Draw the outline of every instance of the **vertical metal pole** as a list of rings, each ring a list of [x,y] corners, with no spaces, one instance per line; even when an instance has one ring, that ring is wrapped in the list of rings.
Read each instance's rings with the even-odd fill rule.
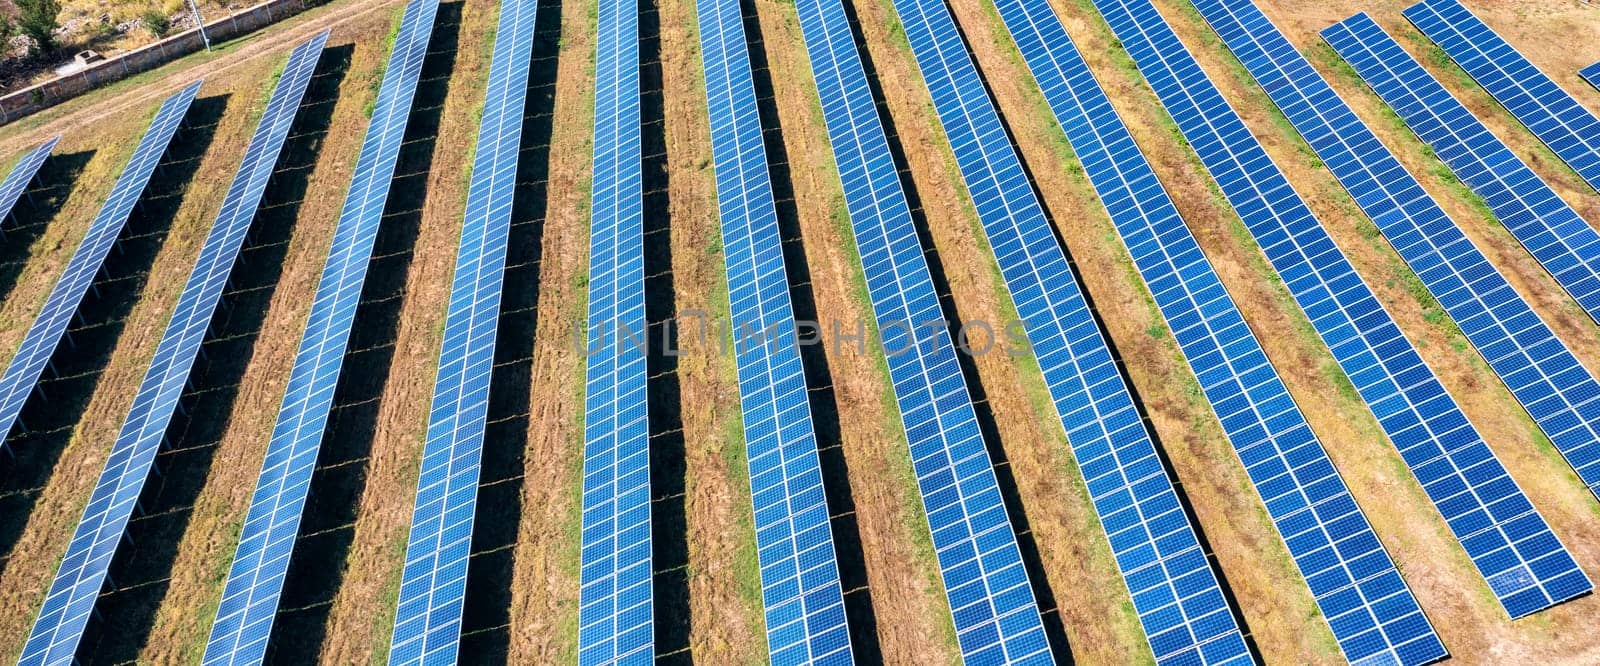
[[[189,6],[198,28],[206,49],[209,53],[211,49],[211,44],[208,36],[205,30],[203,19],[200,14],[197,6],[194,0],[187,0]]]

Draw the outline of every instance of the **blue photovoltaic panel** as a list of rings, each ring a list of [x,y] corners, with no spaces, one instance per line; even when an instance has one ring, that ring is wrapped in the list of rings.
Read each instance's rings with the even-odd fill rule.
[[[1583,68],[1579,72],[1580,76],[1596,88],[1600,90],[1600,62],[1597,62]]]
[[[53,663],[72,659],[102,585],[154,462],[252,221],[327,35],[323,33],[294,50],[270,99],[169,322],[54,579],[22,658],[27,663]]]
[[[124,227],[200,87],[200,82],[196,81],[164,101],[81,243],[76,250],[0,379],[0,439],[9,433],[87,293]]]
[[[1443,656],[1442,645],[1270,362],[1106,96],[1079,61],[1071,77],[1038,52],[1049,45],[1037,40],[1025,51],[1060,122],[1111,217],[1183,353],[1346,657],[1354,662],[1390,660],[1419,653]],[[1108,1],[1095,3],[1122,42],[1144,41],[1143,30],[1164,24],[1149,3],[1128,4]],[[1065,37],[1042,1],[1029,15],[1035,24],[1047,23]]]
[[[12,209],[34,179],[38,171],[48,157],[61,137],[57,136],[50,139],[21,158],[4,181],[0,183],[0,224],[9,219]]]
[[[412,0],[405,9],[354,172],[289,380],[208,642],[203,663],[210,665],[258,664],[263,660],[283,584],[370,258],[412,105],[413,96],[431,34],[438,0]]]
[[[1450,316],[1592,491],[1600,492],[1600,384],[1581,364],[1373,133],[1249,0],[1196,0],[1196,7],[1258,82]]]
[[[1323,30],[1322,36],[1471,189],[1482,197],[1496,216],[1590,316],[1600,322],[1600,234],[1494,135],[1375,22],[1363,12]]]
[[[536,0],[506,0],[502,3],[465,212],[449,310],[446,320],[389,655],[389,664],[454,664],[457,657],[497,331],[521,139],[537,4]]]
[[[807,664],[848,664],[853,662],[842,589],[796,330],[743,19],[740,0],[701,0],[697,3],[726,270],[737,361],[770,662],[776,666]]]
[[[647,402],[646,330],[643,253],[641,121],[637,0],[601,2],[598,24],[587,350],[580,605],[579,664],[647,663],[653,659],[652,555]]]
[[[1236,113],[1167,24],[1151,20],[1152,11],[1132,9],[1116,16],[1122,42],[1222,190],[1317,331],[1486,580],[1513,618],[1538,610],[1590,589],[1586,578],[1417,352]],[[1136,14],[1145,20],[1125,21]]]
[[[843,6],[839,0],[799,0],[796,5],[869,294],[892,381],[961,652],[968,663],[1052,663],[1052,657],[1015,538],[948,331],[928,324],[945,322],[932,280]]]
[[[896,8],[973,201],[1050,390],[1146,636],[1158,664],[1242,664],[1252,662],[1245,641],[1138,412],[1055,236],[943,0],[896,0]],[[1025,31],[1031,16],[1014,3],[1002,3],[1001,14]],[[1040,37],[1035,31],[1026,33],[1035,47]],[[1058,29],[1052,39],[1066,38]],[[1034,7],[1049,13],[1047,4]]]
[[[1425,0],[1405,10],[1404,15],[1534,134],[1594,188],[1600,191],[1600,118],[1583,106],[1507,42],[1456,0]]]
[[[178,302],[62,561],[24,653],[23,662],[45,664],[71,661],[122,538],[157,455],[247,234],[326,39],[326,32],[295,48],[270,99]]]

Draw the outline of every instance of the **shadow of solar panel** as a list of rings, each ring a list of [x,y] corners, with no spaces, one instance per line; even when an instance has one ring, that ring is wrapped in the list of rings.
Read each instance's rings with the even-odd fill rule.
[[[1072,272],[949,13],[942,0],[897,0],[896,6],[962,174],[1021,319],[1027,322],[1029,338],[1081,469],[1157,663],[1250,663],[1251,657],[1230,608],[1172,485]],[[1037,47],[1045,40],[1072,49],[1046,3],[1024,7],[1012,1],[997,3],[1003,19],[1023,33],[1035,66],[1054,68],[1063,66]],[[1033,25],[1046,16],[1056,29],[1046,40]]]
[[[1600,385],[1411,175],[1253,4],[1245,0],[1200,0],[1196,6],[1318,155],[1428,289],[1592,491],[1600,492]]]
[[[133,208],[138,201],[200,87],[198,80],[166,99],[157,111],[150,125],[79,246],[73,255],[0,379],[0,437],[10,432],[84,297],[118,239]]]
[[[294,50],[272,95],[197,260],[107,461],[46,599],[46,608],[59,608],[59,617],[51,618],[49,637],[34,630],[41,644],[50,641],[44,662],[71,655],[75,650],[130,519],[189,378],[202,343],[248,231],[326,37],[325,32]],[[41,612],[41,627],[48,618]]]
[[[770,662],[774,664],[844,664],[853,661],[843,594],[799,347],[777,216],[740,3],[736,0],[700,0],[697,4],[725,262],[734,331],[759,331],[748,339],[736,334],[736,354]]]
[[[28,186],[33,182],[39,170],[59,140],[60,136],[55,136],[26,154],[18,161],[4,181],[0,183],[0,225],[9,219],[14,206],[27,190]]]
[[[273,432],[208,641],[204,664],[255,664],[263,660],[285,577],[354,317],[405,128],[439,0],[412,0],[405,9],[339,220]]]
[[[417,491],[389,655],[390,664],[452,663],[457,659],[490,386],[517,171],[537,4],[536,0],[508,0],[502,3],[466,208]]]
[[[590,251],[578,659],[581,664],[646,661],[653,657],[651,502],[646,395],[647,378],[644,342],[646,338],[642,207],[639,8],[636,2],[601,3],[598,20],[594,164]]]
[[[1514,617],[1571,597],[1576,582],[1585,580],[1573,561],[1403,334],[1230,105],[1165,23],[1128,24],[1139,36],[1123,44],[1216,181],[1325,343],[1480,570]],[[1507,578],[1522,578],[1525,585],[1496,586]]]
[[[1086,171],[1106,202],[1123,239],[1189,363],[1347,659],[1353,662],[1387,659],[1410,662],[1444,656],[1442,646],[1326,454],[1154,174],[1104,96],[1086,81],[1080,87],[1093,93],[1093,107],[1060,119],[1072,142],[1115,157],[1109,167],[1090,157],[1085,159]],[[1153,6],[1145,1],[1100,0],[1095,3],[1115,34],[1143,68],[1152,85],[1170,97],[1173,85],[1197,85],[1199,81],[1175,82],[1150,64],[1182,53],[1182,47]],[[1075,127],[1078,116],[1090,121]]]
[[[1600,232],[1591,226],[1495,135],[1367,15],[1357,14],[1322,31],[1323,37],[1379,95],[1489,207],[1521,243],[1591,317],[1600,322]]]
[[[971,663],[1027,662],[1048,664],[1052,658],[1032,591],[948,333],[921,324],[944,319],[917,235],[844,9],[837,0],[801,0],[796,4],[867,285],[884,348],[903,351],[887,355],[887,361],[962,654]]]
[[[1600,190],[1600,120],[1507,42],[1456,0],[1425,0],[1405,10],[1403,14],[1525,126],[1595,189]]]

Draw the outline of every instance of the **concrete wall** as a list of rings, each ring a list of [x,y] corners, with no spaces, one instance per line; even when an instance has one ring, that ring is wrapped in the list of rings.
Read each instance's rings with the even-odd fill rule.
[[[159,66],[182,56],[202,50],[205,46],[198,29],[192,29],[149,45],[91,65],[80,71],[53,79],[0,97],[0,126],[98,87]],[[206,32],[213,44],[248,33],[319,4],[325,0],[270,0],[206,25]]]

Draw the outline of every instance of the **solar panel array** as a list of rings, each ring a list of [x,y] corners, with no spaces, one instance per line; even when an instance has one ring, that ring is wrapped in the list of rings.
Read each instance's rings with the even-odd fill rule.
[[[868,289],[895,392],[961,652],[969,663],[1051,663],[1052,659],[1030,585],[950,337],[946,330],[923,325],[944,320],[928,268],[847,17],[839,0],[797,0],[796,6]]]
[[[432,30],[439,0],[412,0],[405,9],[338,222],[276,422],[206,648],[204,664],[255,664],[263,660],[284,580],[369,263]]]
[[[653,658],[652,554],[647,399],[647,363],[642,341],[647,339],[643,260],[643,215],[638,4],[634,1],[601,3],[598,23],[588,322],[579,641],[580,664],[645,661]]]
[[[123,536],[150,473],[243,244],[326,39],[326,31],[294,49],[273,92],[177,304],[65,554],[24,651],[23,662],[53,663],[72,659]]]
[[[782,245],[739,0],[701,0],[697,3],[724,253],[734,331],[761,331],[757,336],[737,337],[736,356],[770,659],[773,664],[852,664],[851,645],[822,476],[784,262]]]
[[[63,272],[0,379],[0,439],[4,438],[16,423],[24,406],[111,250],[115,245],[129,217],[200,87],[200,82],[196,81],[163,102],[108,197]]]
[[[1593,86],[1600,90],[1600,62],[1597,62],[1583,68],[1579,71],[1579,75]]]
[[[899,15],[976,208],[1029,338],[1081,469],[1157,663],[1250,663],[1250,655],[1232,612],[1185,513],[1067,261],[956,28],[956,24],[942,0],[896,0]],[[1042,40],[1066,40],[1059,27],[1047,38],[1028,24],[1036,18],[1015,2],[1001,2],[1000,12],[1025,35],[1020,41],[1037,61],[1052,57],[1039,49]],[[1030,9],[1049,13],[1048,5],[1040,3]]]
[[[455,663],[458,650],[496,339],[531,60],[537,0],[507,0],[502,2],[465,212],[450,305],[446,319],[432,406],[422,459],[389,656],[390,664]]]
[[[1471,189],[1482,197],[1495,215],[1588,314],[1600,322],[1600,232],[1593,228],[1478,119],[1372,20],[1363,12],[1323,30],[1322,36]]]
[[[1514,618],[1547,607],[1589,589],[1587,579],[1448,393],[1240,118],[1168,25],[1147,19],[1139,22],[1119,20],[1125,47],[1256,241],[1335,358],[1492,589]]]
[[[0,224],[8,220],[15,205],[25,192],[59,140],[60,136],[55,136],[26,154],[19,160],[5,180],[0,183]]]
[[[1037,53],[1026,53],[1060,122],[1113,221],[1206,396],[1347,657],[1353,661],[1416,654],[1443,655],[1443,649],[1406,586],[1222,284],[1104,94],[1082,68],[1070,79]],[[1149,4],[1095,3],[1123,42],[1141,39],[1137,26],[1161,20]],[[1035,23],[1046,21],[1049,10],[1040,2],[1031,15]]]
[[[1600,118],[1583,106],[1507,42],[1456,0],[1425,0],[1405,10],[1404,15],[1534,134],[1593,187],[1600,191]]]
[[[1600,386],[1539,317],[1368,128],[1249,0],[1196,0],[1196,7],[1257,81],[1441,305],[1592,491],[1600,492]]]

